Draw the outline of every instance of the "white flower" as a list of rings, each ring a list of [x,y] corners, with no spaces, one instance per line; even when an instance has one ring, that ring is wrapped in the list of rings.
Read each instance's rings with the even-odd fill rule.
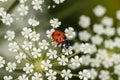
[[[22,4],[22,6],[21,4],[18,8],[18,11],[20,15],[20,16],[24,16],[28,14],[28,10],[29,10],[28,6],[26,6]]]
[[[0,2],[7,2],[9,0],[0,0]]]
[[[92,43],[96,45],[99,45],[103,42],[103,38],[98,35],[94,35],[96,36],[92,36],[91,39]]]
[[[79,68],[82,62],[82,58],[81,58],[78,56],[73,56],[75,57],[70,59],[71,64],[69,65],[73,65],[71,67]]]
[[[40,34],[38,32],[38,34],[34,31],[30,33],[29,36],[32,41],[38,41],[40,38]]]
[[[12,71],[16,69],[16,63],[15,62],[11,63],[13,62],[8,62],[7,64],[6,71],[10,72],[14,72]]]
[[[68,39],[70,40],[76,37],[76,33],[72,27],[69,27],[65,29],[65,33]]]
[[[76,42],[75,42],[73,46],[72,46],[74,51],[77,53],[81,52],[80,51],[79,47],[80,49],[80,43]]]
[[[58,51],[54,50],[48,49],[50,50],[46,53],[46,57],[47,55],[50,59],[54,59],[57,58],[57,52]]]
[[[107,27],[109,27],[113,26],[113,19],[109,17],[105,16],[102,20],[101,23]]]
[[[32,0],[33,9],[37,10],[41,10],[42,12],[42,5],[44,2],[44,0]]]
[[[53,29],[49,29],[51,30],[47,30],[46,33],[48,38],[51,38],[52,34],[55,30]]]
[[[52,0],[57,4],[59,4],[64,2],[66,0]]]
[[[24,75],[18,77],[18,80],[28,80],[28,78],[26,74],[22,74]]]
[[[98,53],[96,55],[97,58],[101,60],[103,60],[107,57],[108,57],[107,51],[104,49],[98,49]]]
[[[110,80],[109,72],[105,70],[101,70],[100,73],[99,78],[102,80]]]
[[[13,78],[10,74],[9,76],[4,76],[4,78],[3,76],[4,80],[12,80]]]
[[[31,77],[32,80],[44,80],[42,78],[42,74],[36,72],[35,71],[34,76]]]
[[[32,48],[32,42],[24,41],[22,47],[23,49],[28,50]]]
[[[92,68],[93,69],[89,70],[90,74],[90,79],[94,80],[97,76],[98,74],[96,70]]]
[[[88,55],[80,57],[82,58],[82,65],[85,65],[86,66],[90,64],[91,60],[90,55]]]
[[[53,28],[55,28],[60,27],[61,23],[58,19],[59,18],[54,18],[50,20],[50,23]]]
[[[29,18],[28,20],[28,24],[32,26],[34,26],[34,27],[39,25],[39,21],[35,20],[36,19]]]
[[[101,65],[101,59],[100,59],[96,57],[96,58],[91,59],[91,66],[94,67],[100,67]]]
[[[98,17],[99,17],[103,16],[106,12],[106,10],[103,6],[99,5],[97,5],[93,10],[94,14]]]
[[[43,38],[42,42],[39,42],[40,48],[45,50],[48,49],[49,43],[44,39]]]
[[[28,38],[30,33],[32,32],[31,28],[24,27],[22,32],[21,33],[23,37],[24,35],[24,38]]]
[[[17,63],[21,63],[22,58],[23,59],[26,59],[26,55],[24,53],[20,52],[19,54],[15,56],[15,57],[17,61]]]
[[[59,64],[64,66],[67,65],[68,59],[69,58],[66,58],[63,54],[62,56],[57,58]]]
[[[17,43],[15,42],[11,42],[10,44],[9,42],[8,48],[9,46],[9,51],[16,52],[19,50],[19,47]]]
[[[71,55],[73,53],[72,49],[73,51],[73,47],[69,46],[68,49],[63,48],[62,51],[64,54],[65,55]]]
[[[115,45],[113,41],[114,40],[109,39],[111,40],[105,40],[104,42],[105,48],[112,49],[116,46]]]
[[[0,7],[0,16],[3,16],[4,13],[7,13],[5,12],[3,7]]]
[[[79,78],[83,80],[88,80],[90,77],[90,72],[88,70],[84,69],[84,70],[79,72]]]
[[[67,70],[63,69],[62,72],[61,76],[63,76],[61,77],[65,79],[63,80],[69,80],[69,78],[72,78],[71,70],[69,69]]]
[[[33,49],[32,53],[31,53],[34,58],[37,58],[41,56],[41,52],[40,54],[41,50],[42,49],[37,48],[39,49],[34,48]]]
[[[19,0],[20,3],[24,3],[28,0]]]
[[[40,65],[42,69],[47,70],[50,68],[52,68],[52,64],[50,64],[50,60],[46,60],[45,62],[44,59],[41,63],[41,65]]]
[[[103,34],[104,32],[104,26],[101,24],[94,24],[93,27],[93,31],[99,35]]]
[[[3,57],[0,56],[0,68],[4,67],[5,61],[3,58]]]
[[[11,25],[12,22],[13,24],[13,19],[9,13],[8,15],[5,11],[2,16],[2,19],[1,19],[3,23],[9,26]]]
[[[13,31],[8,30],[6,33],[7,34],[3,37],[6,39],[8,39],[8,41],[10,41],[14,39],[15,37],[15,32]]]
[[[120,38],[116,37],[114,40],[115,47],[120,48],[120,44],[119,46],[120,42]]]
[[[82,15],[79,19],[79,24],[82,28],[86,28],[89,27],[91,19],[90,21],[90,18],[88,16]]]
[[[119,21],[120,19],[120,11],[119,9],[116,13],[116,17]]]
[[[46,76],[49,78],[46,79],[51,80],[56,80],[56,74],[58,74],[54,71],[52,70],[48,70],[50,71],[46,72]]]
[[[91,47],[93,47],[88,43],[84,43],[86,44],[82,43],[80,46],[80,51],[86,53],[84,54],[88,53],[92,53],[92,51]]]
[[[114,53],[112,56],[112,62],[115,64],[119,64],[120,62],[120,54]]]
[[[85,31],[80,31],[78,35],[79,39],[83,41],[88,41],[91,36],[89,32],[88,34],[88,31],[84,30]]]
[[[113,63],[111,58],[106,57],[102,62],[102,63],[105,68],[109,68],[109,67],[113,66]]]
[[[119,77],[120,75],[120,64],[116,65],[114,67],[114,73],[118,75]]]
[[[115,34],[115,28],[110,27],[106,27],[108,28],[105,28],[104,33],[105,35],[110,36],[114,36]]]
[[[33,72],[33,68],[34,68],[33,64],[26,63],[25,66],[24,68],[23,66],[23,72],[24,70],[26,74],[32,73]]]
[[[117,29],[117,33],[120,37],[120,27],[118,27]]]

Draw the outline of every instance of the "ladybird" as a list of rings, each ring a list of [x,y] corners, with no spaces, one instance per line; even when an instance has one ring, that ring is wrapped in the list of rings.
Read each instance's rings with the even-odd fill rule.
[[[62,44],[63,47],[67,49],[69,46],[67,38],[64,32],[63,32],[59,30],[55,30],[52,34],[52,39],[59,44]]]

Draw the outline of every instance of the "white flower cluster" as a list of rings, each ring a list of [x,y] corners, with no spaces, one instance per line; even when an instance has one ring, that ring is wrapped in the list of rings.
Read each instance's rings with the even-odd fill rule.
[[[19,69],[23,71],[25,73],[17,77],[18,80],[23,80],[21,79],[28,80],[29,78],[33,80],[35,79],[43,80],[43,75],[49,80],[56,80],[58,74],[62,76],[61,77],[65,80],[68,80],[73,77],[78,77],[79,79],[79,73],[77,74],[73,74],[72,71],[79,68],[83,62],[82,58],[80,57],[75,53],[74,54],[73,48],[74,47],[70,46],[66,49],[63,48],[61,52],[61,54],[58,50],[59,47],[55,47],[51,42],[52,41],[50,37],[49,37],[51,41],[47,42],[49,41],[45,39],[42,39],[40,42],[40,34],[35,31],[35,27],[33,25],[33,29],[25,27],[22,29],[21,34],[24,38],[25,39],[21,45],[21,43],[17,43],[14,38],[15,38],[15,32],[10,30],[6,32],[5,39],[6,39],[10,42],[8,46],[9,47],[9,51],[17,53],[16,57],[15,55],[16,62],[8,62],[6,67],[6,71],[11,72],[16,71],[14,70],[19,70]],[[75,37],[76,33],[72,27],[70,27],[65,29],[65,33],[68,38],[68,39],[72,39]],[[1,68],[4,67],[5,62],[2,57],[0,58],[1,64],[0,62]],[[59,70],[54,67],[58,66],[58,68],[62,66],[63,67],[68,66],[68,69]],[[10,75],[11,76],[4,76],[4,79],[8,79],[10,80],[14,78]],[[90,77],[86,77],[89,72],[86,72],[86,76],[84,75],[82,76],[87,79]],[[45,74],[41,74],[44,72],[45,72]],[[22,65],[22,66],[19,65],[23,64]],[[48,32],[49,34],[49,31]]]
[[[13,19],[10,13],[9,15],[6,11],[5,12],[3,7],[2,7],[0,7],[0,17],[2,17],[1,21],[6,25],[10,26],[11,24],[12,22],[13,24]]]
[[[120,16],[120,10],[116,11],[116,18],[118,21],[118,23],[115,28],[114,26],[115,26],[114,22],[115,22],[113,18],[110,17],[105,15],[105,14],[107,10],[102,5],[98,5],[93,9],[93,13],[94,13],[96,17],[101,18],[101,22],[99,19],[98,22],[93,23],[93,27],[90,23],[92,19],[89,17],[85,15],[80,16],[79,23],[80,27],[83,28],[83,31],[78,32],[78,35],[80,42],[84,42],[85,43],[81,43],[77,42],[73,44],[73,48],[76,53],[81,53],[81,58],[82,60],[81,65],[83,65],[92,68],[84,71],[84,70],[79,72],[80,78],[80,79],[85,80],[87,80],[89,78],[91,80],[99,80],[97,79],[104,80],[110,80],[112,78],[113,80],[114,78],[110,76],[112,75],[117,75],[117,77],[115,79],[118,80],[120,79],[120,51],[119,53],[120,44],[119,46],[120,41],[120,37],[119,39],[120,33],[120,28],[119,24]],[[90,74],[86,74],[87,70],[89,73]],[[84,75],[85,77],[85,78],[83,77]],[[83,54],[85,55],[82,55]],[[74,70],[74,67],[73,68]]]

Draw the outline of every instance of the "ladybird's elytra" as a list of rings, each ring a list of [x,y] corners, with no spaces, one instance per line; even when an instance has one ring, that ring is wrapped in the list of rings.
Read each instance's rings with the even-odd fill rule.
[[[68,41],[66,36],[65,33],[59,30],[55,30],[52,34],[52,39],[58,43],[58,44],[62,44],[63,47],[68,48]]]

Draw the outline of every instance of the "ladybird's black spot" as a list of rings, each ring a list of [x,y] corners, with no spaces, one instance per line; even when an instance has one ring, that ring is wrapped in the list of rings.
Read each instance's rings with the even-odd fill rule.
[[[59,32],[58,36],[62,35],[60,34]]]

